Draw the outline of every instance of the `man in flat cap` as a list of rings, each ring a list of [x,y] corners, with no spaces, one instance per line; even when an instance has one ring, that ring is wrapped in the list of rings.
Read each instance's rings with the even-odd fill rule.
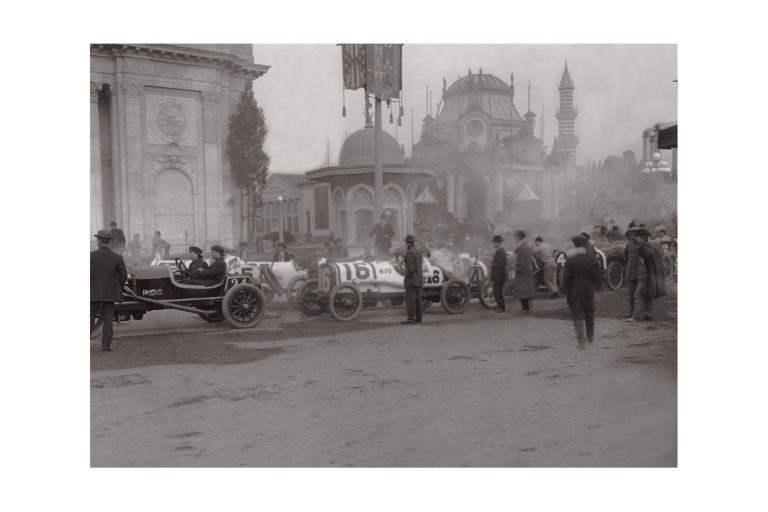
[[[97,240],[98,248],[90,253],[90,325],[93,330],[95,320],[98,315],[103,322],[102,343],[102,352],[110,352],[113,335],[113,321],[115,302],[123,302],[122,286],[127,282],[127,270],[122,256],[110,249],[110,243],[113,235],[107,230],[100,230],[95,236]]]
[[[202,258],[203,252],[200,248],[195,246],[191,246],[188,250],[192,260],[188,270],[190,275],[194,272],[199,269],[203,269],[204,270],[209,268],[208,263]]]
[[[636,307],[633,316],[626,321],[652,320],[652,314],[653,300],[665,295],[665,284],[661,254],[654,243],[649,242],[650,232],[644,227],[634,230],[634,236],[639,241],[638,258],[638,284],[635,299]]]
[[[389,250],[391,246],[391,238],[394,236],[394,232],[391,226],[387,221],[387,215],[383,212],[380,217],[380,223],[378,224],[370,231],[369,236],[374,238],[374,244],[378,258],[387,258],[389,254]]]
[[[227,270],[227,266],[224,257],[226,249],[220,245],[216,244],[211,247],[211,256],[213,261],[209,268],[198,268],[193,272],[189,272],[192,279],[187,282],[190,284],[209,286],[217,284],[225,278]]]
[[[563,276],[563,291],[567,298],[567,302],[570,308],[579,348],[585,348],[585,340],[592,343],[594,336],[594,307],[595,291],[600,281],[600,270],[597,261],[586,254],[586,245],[589,241],[584,237],[580,235],[572,239],[575,249],[572,255],[567,258]]]
[[[515,252],[516,259],[515,268],[514,291],[515,297],[521,301],[522,314],[530,314],[530,300],[534,299],[535,293],[533,271],[533,265],[530,245],[525,239],[526,235],[522,230],[518,230],[513,234],[518,243]]]
[[[407,235],[405,238],[407,249],[405,256],[405,274],[404,278],[405,296],[405,300],[407,312],[407,320],[400,323],[404,324],[422,323],[423,302],[422,295],[422,255],[415,247],[415,238],[411,235]]]
[[[495,251],[491,267],[491,278],[493,286],[493,291],[497,306],[494,311],[500,313],[505,311],[505,304],[503,288],[508,276],[507,259],[506,250],[502,247],[503,239],[500,235],[494,235],[492,239]]]
[[[110,224],[110,233],[112,237],[110,241],[109,246],[112,250],[118,254],[122,255],[125,249],[126,245],[126,240],[124,232],[121,229],[117,228],[117,223],[113,220]]]

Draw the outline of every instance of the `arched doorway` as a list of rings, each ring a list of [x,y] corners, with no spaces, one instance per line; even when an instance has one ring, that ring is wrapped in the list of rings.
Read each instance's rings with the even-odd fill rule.
[[[362,244],[366,239],[366,238],[373,227],[373,211],[369,209],[359,209],[354,212],[353,218],[355,229],[355,243]]]
[[[195,242],[194,209],[194,198],[192,192],[192,185],[186,174],[176,169],[169,169],[161,172],[155,179],[154,187],[153,222],[152,231],[160,231],[164,239],[177,248],[183,247],[188,236],[190,242]]]
[[[487,210],[487,205],[488,193],[486,183],[480,179],[472,179],[466,183],[464,189],[465,193],[464,197],[464,201],[466,213],[465,217],[467,223],[476,225],[483,224],[487,218],[486,214]]]

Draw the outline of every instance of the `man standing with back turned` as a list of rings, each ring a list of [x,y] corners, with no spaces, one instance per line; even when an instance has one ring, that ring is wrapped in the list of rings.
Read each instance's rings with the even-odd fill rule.
[[[118,254],[109,248],[113,235],[107,230],[101,230],[95,235],[97,239],[98,249],[90,253],[90,325],[92,331],[97,314],[103,320],[102,347],[102,352],[110,352],[113,334],[113,318],[115,306],[115,302],[123,302],[122,286],[127,282],[127,272],[122,255]]]
[[[493,291],[497,306],[495,312],[500,313],[505,311],[505,304],[503,288],[508,276],[507,257],[506,250],[502,247],[503,239],[500,235],[494,235],[492,240],[496,251],[495,251],[491,267],[491,276]]]
[[[400,323],[404,324],[421,323],[422,319],[423,304],[422,299],[422,255],[414,246],[415,241],[413,235],[407,235],[405,239],[407,250],[405,256],[405,275],[404,279],[405,295],[405,300],[408,319]]]

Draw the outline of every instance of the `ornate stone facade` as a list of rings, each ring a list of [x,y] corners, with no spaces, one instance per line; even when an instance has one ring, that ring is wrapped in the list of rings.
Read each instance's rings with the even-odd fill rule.
[[[130,240],[137,233],[146,246],[156,230],[172,244],[172,252],[184,252],[188,243],[206,247],[216,242],[234,247],[233,233],[239,233],[240,217],[232,213],[239,210],[239,195],[231,184],[224,147],[228,130],[228,121],[248,83],[266,73],[270,67],[253,63],[252,45],[139,45],[91,44],[91,235],[114,220]]]

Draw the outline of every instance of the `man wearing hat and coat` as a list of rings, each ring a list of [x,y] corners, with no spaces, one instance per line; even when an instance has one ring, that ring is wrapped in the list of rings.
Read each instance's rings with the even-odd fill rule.
[[[382,213],[380,217],[380,223],[375,226],[368,235],[374,238],[374,245],[377,251],[377,257],[383,258],[387,258],[389,254],[389,250],[391,246],[391,239],[394,235],[394,232],[391,226],[387,221],[387,214]]]
[[[572,239],[575,249],[572,255],[567,259],[563,275],[563,291],[566,295],[568,304],[571,311],[579,348],[585,348],[585,337],[588,342],[593,342],[594,332],[594,307],[595,291],[600,281],[600,272],[599,265],[595,259],[587,255],[585,250],[588,240],[580,235]]]
[[[400,323],[404,324],[422,323],[423,302],[422,295],[422,255],[415,247],[415,241],[413,235],[407,235],[405,239],[407,250],[405,254],[405,274],[404,278],[405,296],[405,300],[407,312],[407,320]]]
[[[203,269],[204,270],[209,268],[209,266],[202,256],[203,252],[201,248],[194,246],[189,247],[189,252],[192,258],[192,261],[188,269],[190,275],[194,272],[199,269]]]
[[[227,249],[218,244],[211,247],[211,256],[213,261],[209,268],[197,268],[194,272],[190,272],[191,279],[187,284],[194,284],[208,286],[217,284],[223,280],[226,275],[227,270],[227,266],[223,257]]]
[[[112,237],[108,246],[115,252],[122,255],[125,249],[126,245],[126,240],[124,232],[121,229],[117,228],[117,224],[114,220],[110,224],[110,233]]]
[[[503,288],[508,276],[507,261],[507,257],[506,250],[502,247],[503,239],[500,235],[495,235],[492,239],[495,251],[491,267],[491,278],[493,286],[493,291],[497,306],[494,311],[500,313],[505,311],[505,304]]]
[[[661,255],[655,245],[649,241],[650,233],[646,228],[642,227],[634,230],[634,236],[639,243],[638,256],[638,283],[635,298],[636,307],[633,316],[626,321],[652,320],[652,312],[653,300],[665,295],[665,283]]]
[[[530,314],[530,300],[534,299],[535,293],[533,271],[533,265],[530,245],[525,239],[525,233],[518,229],[514,234],[518,244],[514,252],[516,257],[514,287],[514,293],[516,298],[520,299],[523,314]]]
[[[97,315],[103,320],[102,345],[102,352],[110,352],[113,335],[113,321],[115,302],[123,302],[122,286],[127,282],[127,271],[122,255],[116,253],[110,249],[110,243],[113,235],[107,230],[101,230],[96,234],[98,249],[90,253],[90,325],[92,330]]]

